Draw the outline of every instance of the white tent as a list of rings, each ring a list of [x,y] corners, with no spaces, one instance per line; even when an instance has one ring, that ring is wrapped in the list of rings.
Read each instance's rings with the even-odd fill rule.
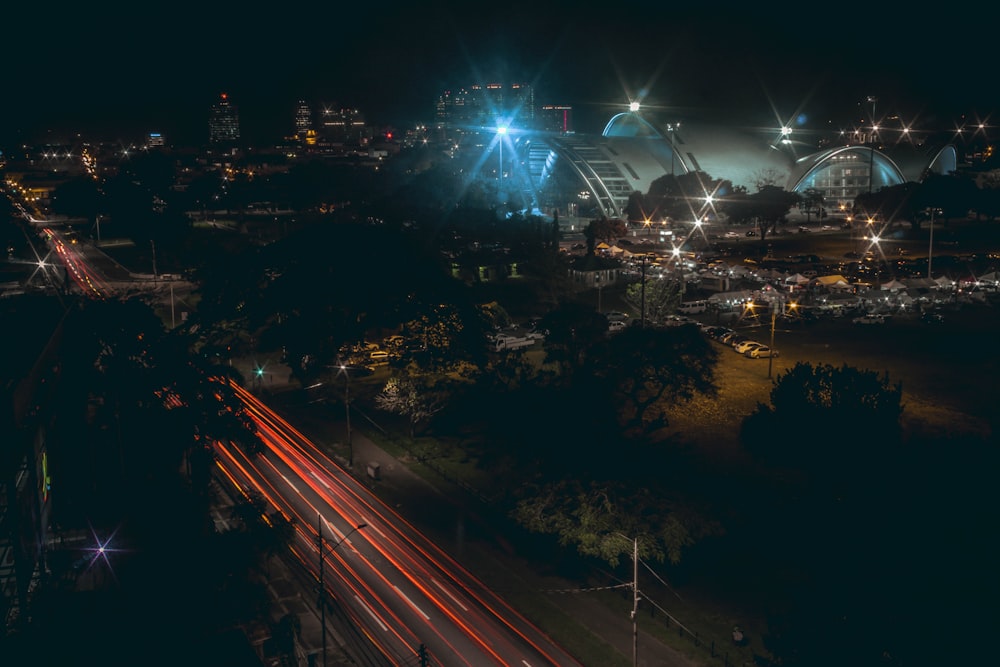
[[[888,282],[881,284],[880,289],[884,290],[897,291],[906,288],[906,285],[898,280],[893,279]]]
[[[908,289],[931,289],[937,287],[936,281],[926,278],[908,278],[903,281],[906,285]]]
[[[735,265],[730,268],[730,274],[737,277],[742,277],[747,276],[750,272],[748,268],[744,266],[740,265]]]
[[[1000,283],[1000,275],[995,271],[977,277],[977,281],[981,283]]]
[[[941,276],[933,280],[938,288],[953,288],[956,284],[954,280],[945,276]]]
[[[800,285],[808,283],[810,279],[800,273],[796,273],[785,278],[785,282]]]

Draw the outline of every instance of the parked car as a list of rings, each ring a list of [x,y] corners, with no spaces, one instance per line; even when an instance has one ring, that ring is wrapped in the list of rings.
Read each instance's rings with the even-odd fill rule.
[[[749,336],[742,334],[737,333],[728,337],[724,342],[731,347],[735,348],[739,344],[750,340]]]
[[[742,354],[747,353],[751,348],[762,346],[763,344],[759,342],[751,340],[745,340],[734,345],[734,349],[737,353]]]
[[[775,349],[772,350],[768,345],[761,345],[758,347],[752,348],[744,353],[748,358],[758,358],[779,357],[779,352]]]
[[[852,319],[852,323],[856,325],[881,325],[886,323],[886,319],[884,315],[873,313],[868,313],[866,314]]]

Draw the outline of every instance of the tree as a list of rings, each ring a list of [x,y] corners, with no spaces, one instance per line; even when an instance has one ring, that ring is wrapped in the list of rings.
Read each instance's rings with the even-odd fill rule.
[[[604,338],[608,330],[608,319],[589,306],[576,302],[567,302],[542,317],[538,327],[548,331],[544,344],[546,355],[545,362],[559,365],[563,371],[563,376],[568,382],[573,374],[573,370],[581,364],[588,350],[598,341]]]
[[[617,239],[626,235],[628,232],[627,224],[622,219],[611,219],[603,217],[589,222],[584,232],[589,244],[591,239],[608,243],[612,243]]]
[[[630,558],[634,548],[632,538],[637,540],[640,559],[667,560],[674,564],[680,563],[685,551],[704,537],[721,533],[720,524],[709,519],[691,504],[665,493],[618,480],[585,482],[571,479],[545,484],[536,493],[518,502],[513,514],[521,525],[535,532],[555,535],[562,546],[575,546],[580,554],[605,561],[612,567],[617,567],[623,558]]]
[[[735,193],[726,197],[720,202],[719,207],[732,222],[753,222],[758,226],[761,242],[765,241],[768,232],[774,229],[779,222],[785,220],[790,209],[801,201],[801,197],[797,194],[773,185],[764,185],[754,194]]]
[[[752,177],[753,185],[758,192],[762,191],[768,188],[773,188],[784,189],[780,185],[786,180],[784,175],[778,169],[767,167],[758,169],[753,173]]]
[[[802,201],[800,205],[800,209],[805,212],[807,221],[809,221],[811,213],[816,213],[818,218],[824,206],[825,199],[821,191],[815,188],[809,188],[802,192]]]
[[[742,422],[741,437],[748,451],[756,458],[769,465],[800,470],[835,482],[838,487],[843,487],[867,472],[875,474],[899,452],[901,442],[902,386],[890,384],[888,376],[846,366],[836,368],[831,365],[814,366],[800,362],[776,379],[770,397],[771,405],[758,404],[757,409]]]
[[[669,425],[669,412],[698,395],[714,396],[717,390],[714,373],[718,353],[696,326],[680,326],[661,328],[632,326],[608,339],[607,354],[592,356],[588,364],[592,373],[607,380],[620,427],[626,436],[650,436]]]
[[[56,187],[53,193],[51,207],[53,212],[72,217],[79,216],[93,222],[101,211],[103,204],[103,196],[97,182],[93,178],[82,176],[67,181]]]
[[[442,410],[445,404],[445,395],[425,380],[427,376],[396,376],[389,379],[382,391],[375,398],[375,403],[380,409],[406,417],[409,423],[409,436],[414,437],[417,424],[429,419]]]
[[[692,171],[678,175],[668,174],[656,179],[651,183],[647,194],[643,201],[644,211],[649,212],[649,217],[668,218],[679,221],[687,221],[701,219],[714,212],[708,201],[709,197],[716,199],[732,194],[733,187],[730,181],[714,178],[702,171]]]
[[[628,286],[624,298],[629,304],[642,313],[647,321],[654,324],[664,322],[669,315],[675,313],[681,302],[681,281],[683,277],[675,280],[664,277],[647,278],[644,274],[639,281]]]

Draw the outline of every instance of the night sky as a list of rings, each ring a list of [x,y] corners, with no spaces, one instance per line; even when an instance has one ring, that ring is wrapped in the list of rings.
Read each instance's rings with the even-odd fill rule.
[[[159,130],[177,142],[201,142],[207,130],[207,107],[224,91],[239,108],[246,139],[271,139],[290,131],[297,98],[362,109],[371,125],[403,128],[432,118],[433,102],[441,90],[481,80],[519,80],[535,83],[539,103],[572,104],[579,132],[597,132],[627,98],[641,96],[668,116],[736,114],[756,123],[799,116],[806,125],[860,116],[858,102],[868,95],[878,96],[877,113],[898,109],[929,123],[951,126],[961,114],[985,120],[1000,103],[1000,89],[989,75],[992,48],[981,35],[982,18],[969,8],[946,15],[920,14],[915,5],[843,6],[844,16],[823,15],[811,6],[764,9],[760,3],[673,3],[618,0],[597,11],[592,4],[557,0],[500,4],[466,3],[274,3],[260,8],[252,4],[153,2],[110,10],[65,1],[45,6],[44,16],[4,28],[5,76],[11,94],[3,104],[0,142],[36,137],[45,129],[128,136]]]

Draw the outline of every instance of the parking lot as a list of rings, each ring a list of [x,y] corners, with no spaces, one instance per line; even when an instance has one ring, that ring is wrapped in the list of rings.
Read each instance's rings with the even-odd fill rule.
[[[853,325],[851,317],[821,318],[813,323],[794,327],[775,323],[774,344],[780,355],[770,361],[773,379],[800,361],[816,365],[848,366],[888,374],[891,383],[901,382],[904,396],[904,428],[932,433],[989,433],[994,410],[993,387],[998,355],[992,350],[992,333],[1000,323],[1000,309],[988,304],[965,304],[939,310],[942,322],[928,323],[915,313],[890,316],[882,326]],[[713,342],[719,352],[719,401],[698,403],[699,411],[677,413],[677,429],[694,428],[690,419],[696,418],[700,429],[708,422],[713,424],[712,445],[732,453],[739,445],[735,442],[739,421],[760,402],[767,403],[771,385],[768,375],[768,358],[747,358],[723,343]],[[770,318],[743,320],[730,325],[734,330],[762,344],[771,343]],[[694,316],[700,323],[715,324],[715,313]]]

